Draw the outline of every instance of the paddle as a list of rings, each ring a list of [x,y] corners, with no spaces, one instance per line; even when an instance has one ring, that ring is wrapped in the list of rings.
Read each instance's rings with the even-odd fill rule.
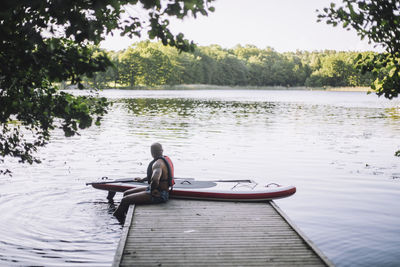
[[[135,181],[134,178],[123,178],[115,180],[107,181],[94,182],[86,183],[86,187],[87,185],[98,184],[108,184],[112,183],[129,182],[138,182],[140,181]],[[254,181],[248,179],[245,179],[241,180],[206,180],[206,182],[231,182],[248,183],[253,183]],[[176,178],[174,179],[181,180],[196,180],[193,178]]]
[[[87,185],[98,184],[107,184],[112,183],[129,182],[140,182],[133,179],[135,178],[122,178],[120,179],[104,181],[94,182],[86,183],[86,187]]]

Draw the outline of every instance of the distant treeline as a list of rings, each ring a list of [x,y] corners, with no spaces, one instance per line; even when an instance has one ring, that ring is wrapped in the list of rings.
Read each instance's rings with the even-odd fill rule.
[[[360,52],[317,51],[313,52],[303,51],[280,53],[271,48],[261,49],[251,45],[242,46],[238,45],[232,49],[225,49],[217,45],[198,47],[194,53],[180,53],[174,48],[164,46],[160,43],[145,41],[134,44],[127,49],[119,52],[107,52],[115,65],[103,73],[97,73],[94,77],[84,79],[87,84],[99,88],[112,88],[150,86],[189,84],[203,84],[227,86],[298,86],[317,87],[330,86],[334,87],[341,86],[369,86],[373,80],[369,74],[362,75],[356,68],[355,59]],[[362,52],[367,54],[372,52]]]

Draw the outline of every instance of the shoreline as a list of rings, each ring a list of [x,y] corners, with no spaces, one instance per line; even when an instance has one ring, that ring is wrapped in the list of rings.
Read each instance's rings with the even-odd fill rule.
[[[374,92],[374,90],[369,87],[351,87],[347,86],[341,87],[315,87],[295,86],[291,87],[279,86],[223,86],[217,85],[195,84],[183,84],[181,85],[167,85],[150,87],[150,86],[121,87],[112,87],[101,89],[102,90],[118,89],[119,90],[270,90],[293,91],[297,90],[304,91],[324,91],[347,92]],[[70,89],[76,89],[74,88],[67,88]]]

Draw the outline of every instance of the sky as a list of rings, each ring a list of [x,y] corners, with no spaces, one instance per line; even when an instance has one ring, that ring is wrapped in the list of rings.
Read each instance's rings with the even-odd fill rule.
[[[176,34],[182,32],[186,37],[201,46],[207,46],[213,44],[217,44],[224,48],[232,48],[238,44],[243,45],[250,44],[262,49],[267,47],[271,47],[279,52],[302,50],[312,51],[317,50],[360,51],[381,51],[365,40],[361,41],[355,30],[347,31],[340,26],[334,27],[323,22],[317,23],[317,9],[321,10],[332,2],[341,3],[340,0],[222,0],[217,0],[212,4],[216,10],[207,17],[199,15],[196,19],[187,17],[183,20],[171,19],[170,28],[172,32]],[[119,51],[128,47],[139,39],[120,38],[117,33],[112,37],[108,37],[100,44],[103,49]]]

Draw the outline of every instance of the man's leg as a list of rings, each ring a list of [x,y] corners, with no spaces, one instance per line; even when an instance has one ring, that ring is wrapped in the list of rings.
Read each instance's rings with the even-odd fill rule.
[[[135,188],[124,191],[123,195],[125,196],[136,193],[144,191],[148,188],[144,187],[138,187],[140,188]]]
[[[122,219],[128,211],[129,205],[134,204],[148,204],[152,203],[151,193],[150,195],[149,192],[147,192],[142,190],[142,192],[140,192],[128,195],[123,197],[120,204],[113,214],[115,216],[119,219]]]
[[[108,192],[107,198],[110,203],[113,203],[113,199],[116,193],[117,192],[109,191]]]

